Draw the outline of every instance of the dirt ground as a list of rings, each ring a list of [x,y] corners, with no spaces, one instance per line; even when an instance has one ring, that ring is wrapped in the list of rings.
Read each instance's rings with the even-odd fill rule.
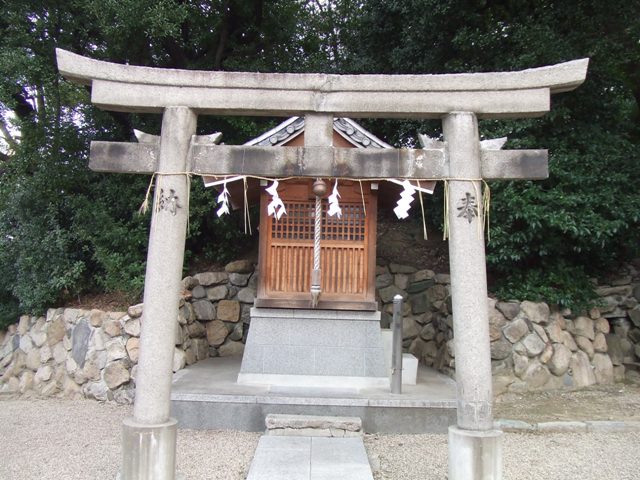
[[[505,394],[498,398],[494,404],[494,417],[498,418],[518,420],[534,423],[549,421],[598,420],[640,421],[640,385],[636,383],[619,383],[612,385],[601,385],[575,390],[564,390],[537,392],[529,392],[521,394]]]

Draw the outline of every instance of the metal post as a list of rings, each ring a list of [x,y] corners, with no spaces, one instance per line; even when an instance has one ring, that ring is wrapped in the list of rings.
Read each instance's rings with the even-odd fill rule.
[[[393,394],[400,394],[402,386],[402,319],[402,301],[403,299],[401,295],[395,295],[393,299],[393,327],[392,350],[392,367],[391,390]]]

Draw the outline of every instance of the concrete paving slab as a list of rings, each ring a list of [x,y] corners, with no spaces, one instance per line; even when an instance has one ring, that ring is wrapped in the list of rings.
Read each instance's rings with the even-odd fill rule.
[[[264,385],[241,385],[236,382],[240,368],[241,357],[208,358],[174,374],[172,390],[172,416],[178,419],[180,428],[205,429],[232,429],[252,431],[264,431],[265,416],[271,413],[286,414],[352,416],[362,418],[364,431],[368,433],[445,433],[449,425],[454,424],[456,419],[456,397],[455,382],[450,378],[424,366],[420,366],[416,385],[404,385],[402,395],[393,395],[388,388],[324,388],[303,386],[279,387]]]
[[[313,437],[312,441],[311,456],[311,474],[310,479],[315,480],[374,480],[362,439],[356,438],[323,438]]]
[[[273,436],[263,436],[260,440],[246,480],[374,480],[362,439],[358,438],[329,438]]]

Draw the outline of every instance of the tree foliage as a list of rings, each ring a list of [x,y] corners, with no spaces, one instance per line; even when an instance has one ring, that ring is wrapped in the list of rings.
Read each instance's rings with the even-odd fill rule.
[[[508,148],[550,148],[551,178],[543,182],[492,182],[491,241],[488,248],[489,266],[502,296],[552,300],[567,306],[588,301],[589,277],[638,253],[640,197],[636,184],[640,174],[640,42],[640,8],[636,2],[611,0],[604,9],[596,0],[467,2],[460,0],[273,0],[215,0],[204,2],[189,0],[24,0],[0,5],[0,136],[4,142],[0,155],[0,316],[12,319],[17,311],[36,311],[66,296],[93,289],[126,290],[134,297],[141,291],[149,219],[135,214],[147,188],[148,177],[94,174],[86,168],[90,139],[132,141],[133,127],[158,135],[160,117],[99,111],[90,104],[88,90],[62,80],[55,67],[56,46],[90,57],[131,64],[190,69],[283,72],[392,73],[434,73],[516,70],[590,56],[588,81],[575,92],[553,96],[553,111],[540,119],[481,122],[481,135],[488,137],[509,135]],[[212,217],[213,194],[193,181],[187,256],[205,255],[222,260],[243,244],[237,217],[222,220]],[[223,132],[226,143],[240,143],[275,123],[273,119],[201,117],[198,133]],[[414,145],[418,131],[438,135],[439,122],[373,120],[366,123],[376,134],[398,145]]]

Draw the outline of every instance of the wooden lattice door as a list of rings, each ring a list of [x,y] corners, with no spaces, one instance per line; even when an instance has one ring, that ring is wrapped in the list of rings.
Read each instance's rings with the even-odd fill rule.
[[[321,246],[322,291],[319,308],[348,309],[376,309],[374,290],[376,205],[375,196],[368,183],[363,184],[362,192],[358,182],[340,182],[342,218],[327,216],[327,200],[323,198]],[[262,193],[261,206],[260,252],[260,282],[256,305],[263,306],[297,308],[308,308],[310,304],[311,273],[313,269],[313,248],[315,213],[315,200],[311,188],[311,180],[282,182],[278,192],[285,205],[287,214],[279,220],[267,215],[266,210],[270,198],[266,193]]]

